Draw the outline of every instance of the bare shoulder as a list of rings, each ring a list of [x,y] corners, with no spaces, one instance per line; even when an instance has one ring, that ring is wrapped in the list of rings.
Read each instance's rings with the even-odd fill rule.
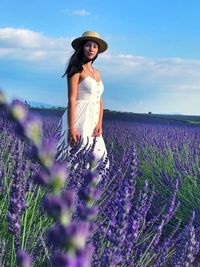
[[[80,77],[80,73],[78,72],[74,74],[69,78],[68,79],[68,89],[71,90],[77,90],[78,85]]]

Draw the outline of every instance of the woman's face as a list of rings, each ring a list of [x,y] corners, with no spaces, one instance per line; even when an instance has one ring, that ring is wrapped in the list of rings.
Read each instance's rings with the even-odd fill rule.
[[[88,59],[92,59],[91,60],[97,55],[98,51],[98,44],[96,42],[92,41],[86,41],[85,45],[83,47],[84,56]]]

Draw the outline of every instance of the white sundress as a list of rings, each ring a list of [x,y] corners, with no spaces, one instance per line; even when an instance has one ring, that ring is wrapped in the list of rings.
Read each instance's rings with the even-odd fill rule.
[[[74,126],[79,134],[81,135],[83,142],[82,146],[85,146],[87,143],[87,136],[89,139],[88,147],[93,144],[94,137],[92,136],[94,132],[95,127],[98,122],[100,114],[100,99],[102,94],[104,90],[104,86],[102,81],[97,82],[97,81],[89,75],[78,84],[78,88],[76,104],[75,117]],[[96,137],[96,141],[94,149],[94,155],[96,160],[103,159],[107,156],[107,151],[104,140],[102,134]],[[70,150],[72,147],[68,143],[67,139],[68,127],[68,123],[67,108],[62,116],[61,120],[59,122],[61,125],[61,137],[58,142],[57,147],[58,148],[64,140],[66,146],[68,145],[67,149]],[[109,159],[105,168],[109,168],[110,163]]]

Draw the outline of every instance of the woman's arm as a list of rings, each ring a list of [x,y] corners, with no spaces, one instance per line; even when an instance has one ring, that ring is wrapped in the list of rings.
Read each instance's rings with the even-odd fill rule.
[[[77,73],[68,79],[68,128],[73,129],[74,127],[75,114],[76,104],[78,83],[80,75],[81,74]]]
[[[68,144],[69,142],[70,146],[74,146],[77,141],[80,137],[80,135],[75,128],[75,118],[76,102],[77,98],[78,84],[80,76],[80,75],[81,74],[77,73],[68,79]]]

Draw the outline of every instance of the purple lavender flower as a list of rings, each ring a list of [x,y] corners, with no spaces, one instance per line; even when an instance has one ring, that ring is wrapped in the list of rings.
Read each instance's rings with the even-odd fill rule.
[[[79,204],[77,208],[77,212],[79,216],[80,219],[84,221],[89,220],[87,221],[93,222],[91,221],[95,221],[96,218],[98,213],[98,208],[95,206],[89,207],[84,204]]]
[[[84,249],[79,250],[79,248],[76,252],[78,266],[83,267],[90,267],[91,265],[91,260],[94,250],[93,246],[91,244],[87,244]]]
[[[43,135],[42,130],[42,124],[41,120],[38,116],[34,115],[32,115],[26,120],[22,123],[22,124],[24,132],[24,135],[30,140],[37,146],[39,146],[41,144],[41,140]]]
[[[72,213],[75,207],[75,196],[73,192],[74,191],[65,190],[65,191],[60,194],[62,195],[58,195],[50,194],[46,195],[44,201],[44,207],[48,214],[58,219],[61,223],[65,224],[65,225],[69,223],[71,218]]]
[[[96,185],[100,182],[101,178],[101,176],[96,171],[86,170],[85,171],[83,174],[84,176],[84,183],[87,184],[91,184],[92,187],[96,187]]]
[[[23,193],[24,195],[24,188],[23,184],[24,170],[20,170],[21,166],[22,167],[24,168],[22,164],[19,162],[21,161],[20,154],[20,143],[18,139],[17,139],[15,143],[15,148],[14,161],[15,165],[14,166],[14,170],[12,176],[12,184],[10,194],[10,201],[8,210],[8,214],[7,218],[9,223],[8,226],[10,232],[14,235],[15,241],[15,247],[16,251],[19,248],[20,244],[20,219],[23,211],[25,207],[24,198]]]
[[[66,181],[67,175],[68,175],[64,164],[55,163],[55,164],[51,166],[52,167],[47,170],[48,169],[41,169],[36,175],[34,179],[34,181],[40,185],[50,186],[52,190],[56,193],[60,192],[61,189]]]
[[[76,258],[71,259],[71,263],[69,257],[65,254],[60,252],[56,252],[53,256],[51,260],[52,266],[55,267],[70,267],[68,266],[72,267],[76,267]]]
[[[48,168],[52,166],[54,162],[55,158],[56,144],[56,140],[53,138],[49,139],[46,139],[42,140],[41,144],[38,146],[37,155],[37,159],[38,161],[43,167]]]
[[[178,180],[177,178],[174,190],[170,201],[168,209],[166,213],[163,217],[165,221],[165,224],[167,224],[171,219],[179,206],[180,202],[179,204],[179,201],[176,207],[176,198],[178,190]]]
[[[128,217],[130,209],[130,205],[129,192],[128,188],[129,188],[128,180],[127,179],[123,179],[123,183],[121,186],[118,194],[117,211],[114,218],[113,218],[109,228],[108,233],[110,233],[110,237],[112,234],[112,239],[109,240],[111,241],[110,254],[112,255],[111,260],[111,264],[122,264],[124,255],[123,252],[124,246],[125,244],[126,234],[128,227]]]
[[[18,250],[17,253],[16,257],[17,263],[19,267],[31,267],[32,265],[32,259],[30,255],[22,250]]]
[[[27,137],[27,141],[31,141],[31,145],[35,148],[33,153],[34,159],[41,164],[40,172],[35,176],[35,181],[41,184],[48,186],[51,191],[55,193],[54,197],[52,194],[47,196],[44,203],[48,212],[59,220],[49,232],[49,240],[52,245],[65,250],[66,254],[71,255],[72,252],[77,254],[74,260],[68,257],[68,265],[73,266],[73,262],[77,264],[77,266],[88,266],[80,263],[83,262],[90,262],[88,257],[85,261],[82,253],[86,246],[86,242],[90,232],[90,225],[87,221],[83,222],[74,222],[70,224],[71,218],[65,218],[70,217],[68,212],[72,213],[74,208],[74,202],[72,199],[72,194],[65,192],[61,193],[62,187],[63,187],[67,177],[66,167],[64,163],[62,165],[54,162],[55,160],[55,144],[49,140],[43,140],[42,123],[38,116],[28,115],[23,105],[20,101],[14,101],[9,107],[10,118],[13,119],[17,126],[15,130],[21,138]],[[10,229],[15,231],[15,250],[19,249],[20,225],[20,217],[23,207],[21,204],[23,198],[19,197],[19,191],[21,187],[13,181],[12,188],[8,219],[10,220]],[[31,261],[27,259],[26,255],[19,251],[18,256],[18,263],[22,266],[28,266]],[[92,189],[92,196],[96,197],[96,191]],[[95,178],[91,182],[96,183]],[[19,153],[15,154],[19,157]],[[16,159],[16,164],[19,162]],[[19,170],[16,167],[16,172]]]
[[[9,111],[9,114],[12,119],[16,120],[21,123],[24,123],[26,119],[28,114],[28,110],[26,106],[25,107],[24,103],[17,99],[14,99],[11,104]]]
[[[199,251],[199,242],[196,240],[195,231],[193,224],[195,213],[196,212],[193,212],[191,220],[189,224],[185,226],[185,227],[179,236],[176,241],[177,241],[176,250],[173,256],[173,265],[176,266],[189,266],[187,267],[193,266],[194,261]]]
[[[75,257],[71,257],[63,253],[59,252],[55,253],[55,254],[52,258],[52,263],[53,267],[89,267],[91,266],[90,261],[91,255],[90,255],[91,253],[87,247],[87,251],[86,249],[80,252],[82,253],[80,255],[79,251]]]
[[[89,235],[89,224],[86,222],[76,222],[78,223],[73,223],[66,226],[65,225],[57,224],[50,230],[48,235],[48,239],[51,244],[56,247],[64,248],[68,251],[72,250],[73,252],[77,249],[84,249],[88,235]]]
[[[96,199],[97,200],[98,200],[101,194],[101,191],[97,188],[88,187],[80,189],[79,194],[79,198],[82,200],[87,201],[85,202],[89,205],[92,205]]]
[[[174,237],[177,232],[178,231],[180,226],[181,221],[180,219],[175,228],[172,232],[169,237],[166,237],[160,245],[156,248],[155,252],[157,256],[155,256],[154,261],[153,267],[158,267],[165,266],[169,260],[168,257],[170,251],[172,247],[175,247],[175,244],[176,242]]]

